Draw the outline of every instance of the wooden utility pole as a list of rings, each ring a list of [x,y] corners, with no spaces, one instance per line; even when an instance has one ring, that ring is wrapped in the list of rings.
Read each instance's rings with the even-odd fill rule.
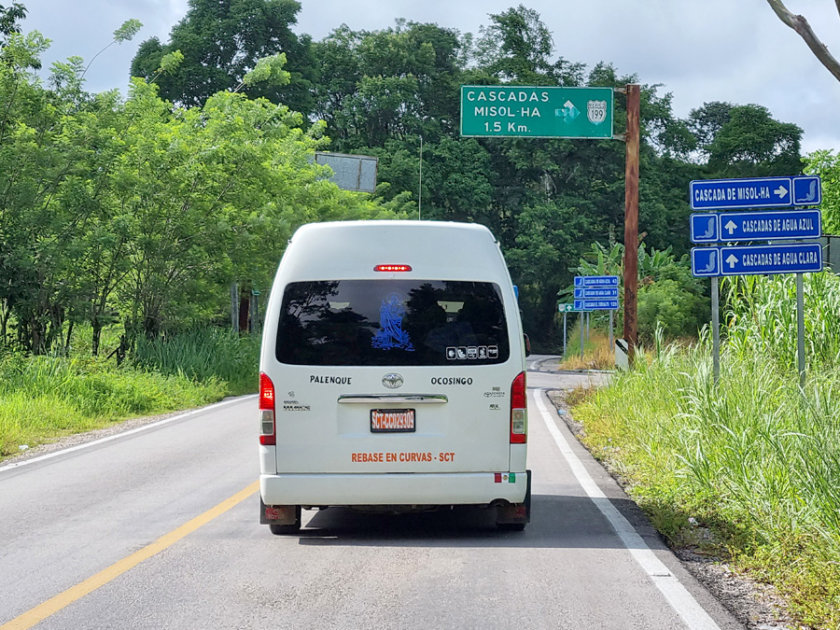
[[[638,218],[640,143],[640,85],[628,84],[626,88],[626,100],[627,120],[625,140],[626,154],[625,186],[624,285],[624,336],[628,350],[628,360],[632,365],[637,339],[637,300],[638,278]]]

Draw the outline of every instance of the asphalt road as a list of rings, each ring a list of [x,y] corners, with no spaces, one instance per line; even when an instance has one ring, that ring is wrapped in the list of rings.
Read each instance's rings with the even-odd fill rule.
[[[301,536],[276,537],[258,523],[256,397],[232,400],[126,434],[0,468],[0,630],[34,627],[47,629],[140,628],[585,628],[614,629],[735,628],[741,627],[681,566],[604,470],[575,441],[546,399],[543,388],[572,388],[576,382],[605,378],[601,375],[565,375],[543,371],[547,357],[532,357],[529,375],[529,466],[533,471],[533,520],[524,532],[497,532],[487,511],[463,510],[398,516],[363,514],[341,509],[304,512]]]

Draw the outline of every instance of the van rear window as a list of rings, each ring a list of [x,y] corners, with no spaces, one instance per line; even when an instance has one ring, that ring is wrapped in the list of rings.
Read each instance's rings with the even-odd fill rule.
[[[276,344],[276,359],[285,364],[334,366],[357,365],[428,366],[497,364],[509,358],[509,342],[500,288],[492,282],[399,280],[351,280],[298,282],[287,285],[284,293]]]

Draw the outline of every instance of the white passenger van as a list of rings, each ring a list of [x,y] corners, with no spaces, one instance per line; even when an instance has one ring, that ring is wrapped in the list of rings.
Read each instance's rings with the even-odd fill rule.
[[[500,248],[489,230],[481,225],[426,221],[352,221],[304,225],[294,233],[279,265],[266,310],[260,365],[260,520],[276,534],[295,533],[301,527],[301,508],[344,506],[398,511],[439,506],[473,505],[493,508],[499,528],[522,530],[530,517],[530,471],[526,471],[527,425],[524,339],[516,298]]]

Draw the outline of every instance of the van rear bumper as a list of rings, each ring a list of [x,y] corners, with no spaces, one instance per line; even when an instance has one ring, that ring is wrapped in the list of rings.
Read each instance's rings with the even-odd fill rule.
[[[522,503],[525,499],[528,484],[527,473],[523,471],[511,473],[437,473],[423,474],[413,473],[391,474],[281,474],[260,476],[260,491],[263,502],[267,505],[343,506],[360,505],[433,505],[488,504],[500,500],[512,503]],[[502,481],[497,482],[498,475]]]

